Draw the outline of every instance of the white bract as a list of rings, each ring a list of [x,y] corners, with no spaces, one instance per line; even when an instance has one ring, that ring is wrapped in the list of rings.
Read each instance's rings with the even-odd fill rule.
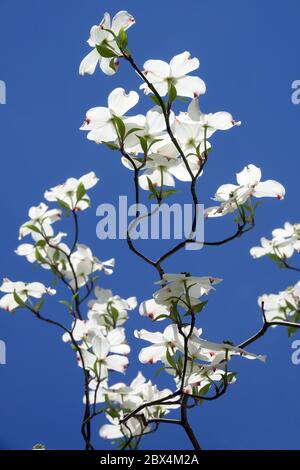
[[[238,207],[243,204],[252,196],[257,198],[268,197],[275,197],[281,201],[285,195],[285,189],[279,182],[272,180],[267,180],[261,183],[261,170],[253,164],[248,164],[241,172],[236,174],[237,181],[238,185],[230,184],[226,184],[219,187],[213,199],[221,203],[220,206],[215,206],[207,208],[205,212],[206,217],[219,217],[236,211]]]
[[[90,200],[89,196],[84,192],[96,185],[99,180],[93,171],[83,176],[78,179],[74,178],[68,178],[64,183],[54,187],[49,190],[45,192],[44,196],[46,200],[51,201],[55,201],[72,210],[76,211],[80,211],[84,210],[88,208],[90,204]],[[82,188],[82,193],[78,194],[80,188]]]
[[[235,121],[230,113],[221,111],[221,112],[212,113],[206,114],[201,112],[198,98],[194,98],[191,102],[188,107],[187,112],[181,112],[177,118],[177,120],[183,123],[192,124],[199,124],[203,130],[206,129],[206,138],[210,137],[218,130],[226,130],[230,129],[234,126],[238,126],[242,123],[239,121]]]
[[[190,305],[193,306],[199,304],[199,298],[206,294],[206,295],[212,290],[214,285],[220,283],[221,279],[210,277],[203,277],[191,276],[185,273],[181,274],[164,274],[162,280],[157,282],[156,284],[161,284],[164,286],[156,292],[153,295],[156,302],[163,305],[172,305],[173,302],[178,303],[178,305],[186,307]]]
[[[28,214],[29,220],[23,224],[20,228],[19,233],[19,240],[28,235],[29,234],[33,235],[43,227],[43,231],[46,236],[53,236],[53,231],[52,224],[57,221],[61,219],[61,209],[49,209],[47,205],[43,203],[40,203],[39,206],[35,206],[30,208]]]
[[[283,228],[274,229],[272,232],[272,239],[270,240],[266,239],[265,237],[261,238],[261,246],[258,246],[251,248],[250,253],[254,258],[259,258],[263,256],[270,255],[274,255],[279,258],[286,259],[284,258],[289,258],[293,255],[295,251],[300,252],[300,224],[295,224],[293,225],[286,221]]]
[[[84,131],[88,131],[87,138],[98,143],[115,141],[119,137],[114,119],[115,117],[124,118],[125,113],[137,104],[139,100],[139,96],[135,91],[131,91],[127,94],[123,88],[115,88],[110,94],[108,98],[108,107],[98,107],[92,108],[87,112],[85,121],[80,129]]]
[[[113,295],[112,291],[108,289],[104,289],[97,286],[95,290],[96,299],[90,300],[88,304],[89,308],[88,317],[95,320],[100,324],[106,327],[110,325],[119,326],[123,324],[128,318],[128,311],[136,309],[137,301],[135,297],[124,299],[117,295]]]
[[[106,30],[110,30],[117,36],[121,29],[126,30],[135,23],[134,19],[127,11],[119,11],[113,18],[111,22],[110,14],[106,12],[99,25],[93,25],[90,31],[90,36],[87,42],[93,50],[83,59],[80,65],[79,70],[80,75],[89,74],[93,74],[98,63],[103,72],[108,75],[112,75],[117,71],[118,65],[118,60],[109,58],[101,57],[97,50],[96,46],[104,44],[117,52],[120,52],[113,34]]]
[[[288,321],[299,322],[300,312],[300,280],[294,286],[290,287],[283,291],[282,291],[277,294],[265,294],[259,297],[258,302],[259,306],[263,307],[265,316],[268,322],[277,321]]]
[[[176,89],[177,95],[185,97],[195,98],[205,93],[206,89],[204,81],[198,77],[187,75],[191,72],[199,68],[200,63],[196,57],[192,59],[189,52],[186,51],[173,57],[169,64],[161,60],[149,60],[144,63],[144,74],[149,82],[154,85],[157,91],[161,96],[165,96],[168,92],[171,83]],[[139,87],[144,90],[145,94],[151,93],[149,86],[145,83]]]
[[[25,283],[20,281],[16,282],[11,281],[5,277],[0,288],[0,292],[6,293],[0,300],[0,308],[1,308],[7,311],[11,311],[20,306],[16,298],[16,297],[25,303],[29,298],[41,299],[44,294],[53,295],[57,292],[49,287],[45,287],[42,283],[38,282]]]

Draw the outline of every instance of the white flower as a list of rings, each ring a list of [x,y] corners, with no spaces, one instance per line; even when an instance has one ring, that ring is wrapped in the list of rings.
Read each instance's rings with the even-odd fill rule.
[[[142,348],[139,354],[139,359],[141,363],[148,364],[153,364],[159,361],[165,360],[166,356],[167,350],[171,351],[171,354],[177,349],[180,342],[179,334],[177,326],[172,324],[165,328],[164,333],[158,332],[150,332],[143,329],[139,331],[135,329],[134,335],[138,338],[151,342],[154,345],[144,348]]]
[[[18,246],[15,252],[18,256],[25,256],[30,263],[34,263],[38,261],[37,256],[37,249],[40,256],[51,264],[55,265],[58,267],[62,268],[67,261],[67,257],[66,256],[70,251],[69,247],[65,244],[61,243],[61,239],[67,235],[64,233],[60,232],[56,235],[52,237],[47,237],[49,242],[51,246],[47,244],[43,236],[36,232],[31,233],[34,243],[36,244],[25,243]],[[45,263],[39,263],[45,269],[51,269],[50,265]],[[61,253],[63,250],[65,254]],[[61,249],[62,251],[56,251]]]
[[[163,284],[163,287],[154,293],[154,298],[157,303],[165,305],[170,305],[174,302],[178,302],[178,304],[186,307],[188,301],[193,306],[197,305],[201,296],[210,292],[214,285],[220,283],[221,279],[210,277],[202,277],[190,276],[184,273],[182,274],[164,274],[162,281],[159,281],[155,284]]]
[[[0,291],[6,294],[0,300],[0,308],[5,309],[3,310],[11,311],[18,307],[19,305],[15,298],[14,293],[22,300],[20,301],[26,302],[30,296],[36,299],[40,299],[45,294],[53,295],[57,292],[53,289],[45,287],[42,283],[38,282],[26,283],[20,281],[16,282],[13,282],[6,278],[5,278],[2,283],[0,287]]]
[[[265,294],[259,297],[258,302],[259,306],[263,307],[266,319],[268,322],[277,321],[288,321],[299,322],[300,312],[300,281],[293,286],[288,288],[284,291],[282,291],[277,294]]]
[[[275,255],[280,258],[290,258],[294,253],[294,251],[300,252],[300,224],[295,224],[293,225],[288,222],[286,222],[283,228],[274,229],[272,232],[272,241],[265,238],[261,238],[261,246],[251,248],[250,253],[254,258],[259,258],[266,255]]]
[[[139,95],[134,91],[130,91],[127,95],[123,88],[116,88],[108,95],[108,107],[98,107],[92,108],[87,112],[85,121],[80,129],[84,131],[88,131],[87,138],[97,143],[115,141],[118,135],[114,123],[114,117],[124,117],[125,113],[137,104],[139,100]]]
[[[205,93],[206,89],[205,83],[198,77],[192,76],[188,76],[189,73],[199,68],[199,60],[196,58],[191,59],[191,54],[186,51],[173,57],[169,64],[161,60],[149,60],[144,63],[144,73],[149,81],[153,84],[156,89],[161,96],[164,96],[168,93],[169,85],[171,82],[175,87],[179,96],[195,98]],[[139,87],[147,94],[151,92],[147,84],[143,84]]]
[[[122,27],[125,30],[132,26],[135,22],[134,18],[126,11],[119,11],[113,18],[111,22],[109,13],[105,13],[103,18],[99,25],[93,25],[90,31],[90,36],[87,42],[93,49],[81,62],[79,70],[80,75],[89,74],[93,74],[98,63],[101,69],[105,74],[110,75],[114,74],[117,70],[118,64],[117,60],[114,61],[114,67],[109,66],[112,59],[101,57],[96,48],[97,45],[105,44],[112,48],[119,53],[119,50],[113,35],[107,30],[109,29],[113,31],[115,35],[118,35]]]
[[[113,268],[115,264],[115,260],[113,258],[106,261],[101,261],[93,255],[89,247],[85,245],[81,244],[77,244],[77,250],[72,253],[70,258],[76,275],[77,283],[78,287],[85,285],[88,281],[90,275],[97,271],[105,272],[103,274],[109,275],[113,273]],[[64,274],[67,279],[69,279],[71,286],[74,288],[76,284],[73,271],[70,265],[68,263],[64,272]]]
[[[85,335],[84,340],[85,340],[81,348],[81,353],[83,357],[84,367],[96,375],[100,380],[107,379],[109,370],[111,370],[124,373],[129,363],[127,356],[130,351],[130,347],[126,344],[125,332],[123,328],[117,328],[107,332],[107,330],[101,326],[92,326]],[[82,362],[79,353],[77,354],[79,367],[82,367]]]
[[[106,414],[107,419],[112,424],[107,424],[103,425],[100,429],[100,436],[104,439],[116,439],[125,437],[130,438],[139,436],[146,432],[150,431],[150,427],[145,427],[142,423],[140,419],[133,417],[127,420],[125,424],[120,424],[120,420],[125,416],[122,412],[118,418],[113,418],[108,414]]]
[[[19,233],[19,240],[28,235],[36,233],[33,228],[34,227],[39,231],[43,226],[43,231],[46,236],[53,236],[53,230],[51,225],[56,221],[60,220],[61,216],[61,209],[54,209],[48,210],[48,206],[41,202],[38,207],[31,207],[28,212],[29,220],[23,224],[20,228]]]
[[[104,326],[108,327],[113,325],[118,326],[122,325],[128,318],[128,311],[135,309],[137,304],[137,301],[135,297],[131,297],[124,299],[117,295],[114,296],[111,290],[98,287],[96,287],[95,290],[96,299],[90,300],[88,304],[89,308],[88,316],[90,319],[94,319]]]
[[[181,112],[177,118],[179,122],[188,123],[197,123],[201,125],[203,129],[206,129],[206,138],[210,137],[218,130],[228,130],[234,126],[238,126],[242,123],[239,121],[235,121],[230,113],[221,111],[222,112],[210,113],[208,114],[202,113],[199,107],[199,102],[198,98],[194,98],[191,102],[186,113]]]
[[[89,195],[85,194],[78,200],[77,189],[82,185],[86,191],[96,185],[99,180],[93,171],[83,176],[78,179],[74,178],[68,178],[64,183],[52,188],[45,192],[44,196],[46,200],[51,201],[60,201],[70,208],[69,209],[77,211],[84,210],[89,207],[90,203]]]
[[[205,212],[206,217],[218,217],[235,211],[238,205],[242,205],[252,196],[257,198],[268,197],[275,197],[280,200],[284,198],[285,194],[285,189],[279,182],[272,180],[261,182],[261,170],[253,164],[248,164],[241,172],[236,174],[238,185],[226,184],[219,187],[213,199],[222,203],[221,205],[207,208]]]
[[[127,118],[126,123],[132,126],[141,129],[136,132],[131,133],[125,140],[125,148],[127,152],[138,154],[143,152],[139,138],[143,137],[146,139],[148,144],[154,143],[151,146],[151,153],[155,153],[159,147],[169,142],[170,138],[165,132],[166,126],[165,118],[161,109],[159,106],[155,106],[147,112],[146,116],[141,115],[135,116],[131,118]],[[173,123],[174,119],[174,115],[172,111],[170,114],[170,122]],[[154,140],[158,140],[158,142],[153,143]]]

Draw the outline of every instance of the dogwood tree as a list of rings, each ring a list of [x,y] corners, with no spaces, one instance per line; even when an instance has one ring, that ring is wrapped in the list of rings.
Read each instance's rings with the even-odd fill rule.
[[[212,151],[211,141],[216,132],[229,130],[240,125],[230,113],[222,111],[206,114],[200,110],[199,97],[206,92],[205,82],[196,74],[200,64],[188,51],[176,51],[170,61],[147,59],[142,67],[135,62],[133,47],[128,48],[127,30],[136,22],[127,11],[120,11],[112,18],[106,12],[99,25],[92,26],[88,43],[92,49],[80,64],[79,74],[95,74],[98,65],[106,75],[115,75],[122,63],[127,63],[137,77],[137,90],[126,92],[122,86],[112,90],[105,105],[88,110],[81,130],[87,133],[88,139],[120,154],[121,163],[128,169],[128,179],[132,178],[136,205],[135,224],[140,221],[140,190],[147,191],[149,198],[160,206],[165,199],[176,196],[176,180],[186,183],[194,211],[190,235],[153,260],[137,248],[128,227],[127,240],[129,249],[144,262],[152,266],[157,275],[156,288],[151,299],[141,299],[138,292],[129,292],[130,297],[124,299],[101,286],[101,276],[113,274],[115,259],[101,260],[80,239],[80,225],[83,211],[90,207],[89,191],[99,182],[96,174],[92,172],[79,178],[71,178],[45,192],[43,202],[29,210],[29,219],[20,227],[19,238],[23,242],[16,248],[16,254],[46,270],[55,278],[56,290],[37,282],[29,283],[4,279],[0,289],[4,294],[0,301],[0,307],[8,311],[24,308],[38,319],[61,329],[63,341],[71,346],[83,376],[84,413],[81,428],[86,450],[93,450],[97,445],[92,440],[91,428],[97,416],[104,414],[107,422],[98,429],[100,437],[117,441],[117,448],[136,449],[145,435],[155,432],[161,425],[180,426],[186,434],[193,448],[200,449],[197,435],[190,425],[188,412],[207,400],[212,401],[221,397],[236,380],[236,375],[229,370],[231,357],[236,356],[244,359],[265,361],[265,355],[257,355],[245,349],[265,333],[270,326],[282,325],[298,329],[300,289],[298,284],[277,295],[263,296],[259,299],[264,321],[260,331],[238,345],[228,342],[216,343],[207,339],[201,327],[201,315],[211,294],[222,280],[212,273],[194,272],[166,273],[163,263],[189,244],[199,243],[193,237],[199,220],[197,183],[205,174],[205,167]],[[225,216],[232,217],[233,231],[224,239],[212,241],[202,240],[204,246],[224,245],[253,230],[257,205],[252,198],[272,197],[282,200],[286,190],[279,182],[269,179],[261,182],[261,170],[252,164],[247,164],[236,176],[237,184],[225,184],[218,188],[213,199],[219,204],[205,210],[205,218]],[[172,387],[161,390],[139,370],[131,383],[118,382],[128,369],[130,349],[126,339],[126,322],[132,310],[135,316],[139,314],[149,319],[149,330],[137,328],[134,334],[141,347],[139,355],[140,366],[159,364],[161,371],[168,374]],[[272,240],[262,240],[262,246],[251,250],[253,257],[267,255],[289,268],[288,259],[300,246],[299,225],[286,224],[285,228],[274,231]],[[47,296],[57,295],[63,287],[69,292],[69,299],[61,301],[69,315],[64,322],[45,314]],[[146,114],[132,114],[132,110],[138,105],[142,92],[150,106]],[[71,226],[72,235],[54,229],[65,218]],[[179,113],[174,111],[174,103],[183,108]],[[24,238],[31,241],[23,243]]]

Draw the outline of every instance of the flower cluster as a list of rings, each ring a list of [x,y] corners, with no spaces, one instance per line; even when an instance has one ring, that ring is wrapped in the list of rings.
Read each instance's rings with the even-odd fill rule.
[[[272,231],[272,238],[271,240],[264,238],[266,237],[261,238],[261,246],[251,248],[250,253],[253,258],[259,258],[265,256],[276,257],[280,259],[284,259],[292,257],[295,251],[300,253],[300,224],[292,224],[287,221],[284,225],[284,228],[277,228]]]
[[[290,286],[276,294],[264,294],[258,298],[258,303],[264,314],[264,319],[270,326],[275,327],[282,324],[288,327],[288,333],[290,337],[300,326],[300,280],[295,285]],[[251,256],[255,259],[266,256],[276,263],[281,268],[286,268],[299,272],[300,269],[289,264],[289,259],[296,253],[300,253],[300,224],[293,224],[286,222],[283,228],[277,228],[272,231],[272,239],[261,238],[261,246],[255,246],[250,249]]]

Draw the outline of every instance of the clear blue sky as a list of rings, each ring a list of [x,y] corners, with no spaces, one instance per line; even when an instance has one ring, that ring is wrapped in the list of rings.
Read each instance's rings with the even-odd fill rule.
[[[234,181],[234,174],[250,162],[260,166],[265,179],[278,179],[287,187],[287,195],[284,201],[267,200],[258,211],[256,231],[222,248],[206,248],[201,252],[183,252],[165,264],[168,271],[190,271],[196,274],[217,276],[225,279],[212,296],[200,320],[206,337],[212,340],[231,340],[237,343],[254,333],[260,327],[260,315],[256,299],[261,293],[278,291],[299,280],[293,274],[280,271],[267,260],[253,261],[249,255],[249,248],[257,243],[260,237],[286,221],[299,222],[299,138],[300,106],[291,104],[291,83],[300,77],[298,54],[300,5],[299,1],[222,0],[122,1],[116,1],[0,0],[0,79],[7,83],[7,104],[0,107],[1,194],[0,198],[2,223],[0,253],[0,275],[17,280],[47,280],[45,273],[34,272],[25,260],[14,255],[19,225],[26,220],[27,208],[40,202],[44,189],[61,182],[69,176],[79,176],[94,169],[102,180],[93,193],[93,208],[82,216],[81,240],[91,245],[100,258],[117,257],[117,267],[114,275],[100,282],[125,297],[136,294],[140,301],[151,296],[156,273],[128,251],[125,241],[98,242],[95,234],[97,205],[102,202],[116,202],[119,194],[128,194],[131,174],[121,164],[117,155],[89,142],[78,129],[88,108],[105,103],[107,94],[118,85],[134,90],[139,84],[138,78],[124,65],[116,76],[109,78],[98,71],[93,77],[78,76],[78,64],[89,48],[85,43],[90,27],[101,19],[103,12],[126,9],[135,16],[137,23],[129,32],[132,51],[140,65],[148,58],[167,59],[187,49],[201,60],[200,74],[207,84],[207,93],[201,102],[204,112],[227,110],[244,123],[241,127],[214,137],[214,152],[200,187],[202,202],[206,203],[220,184]],[[50,449],[83,448],[79,428],[82,411],[81,374],[68,347],[60,341],[60,333],[20,312],[13,316],[2,312],[0,316],[0,338],[7,343],[7,366],[0,366],[0,449],[27,449],[37,442],[42,442]],[[192,413],[191,420],[205,449],[299,449],[300,404],[298,398],[300,368],[291,364],[291,341],[284,330],[275,329],[252,347],[253,351],[269,355],[267,364],[238,360],[232,363],[232,368],[239,372],[238,381],[220,401],[206,404]],[[186,449],[189,445],[180,429],[162,427],[157,434],[144,440],[144,448]],[[233,230],[230,219],[208,221],[206,228],[207,238],[222,238]],[[150,330],[153,326],[133,311],[128,327],[130,339],[137,324]],[[134,348],[127,380],[133,377],[139,366]],[[159,252],[160,243],[144,244],[150,255]],[[141,368],[148,377],[154,376],[155,367],[145,366]],[[95,437],[98,448],[110,448],[110,444]],[[172,384],[166,378],[160,377],[160,385]],[[65,315],[64,309],[51,313],[58,316]]]

